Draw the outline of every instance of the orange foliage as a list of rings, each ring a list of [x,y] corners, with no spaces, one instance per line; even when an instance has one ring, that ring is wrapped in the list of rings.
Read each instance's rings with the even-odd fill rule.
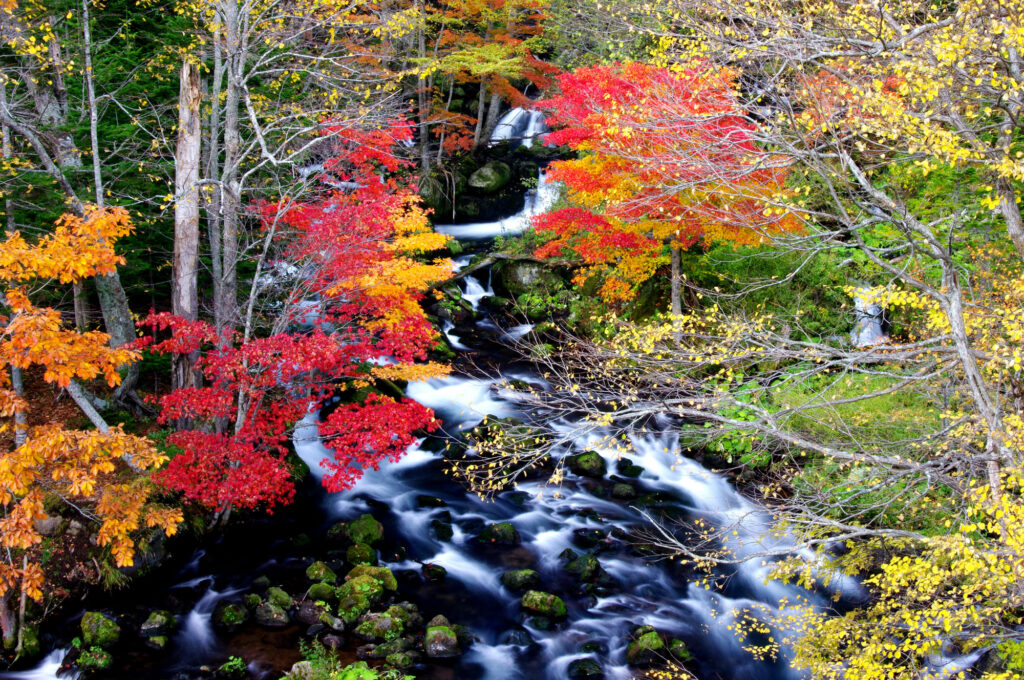
[[[109,546],[118,566],[132,565],[134,553],[133,531],[157,527],[172,535],[182,519],[180,511],[159,506],[150,501],[151,487],[147,476],[134,473],[129,480],[105,486],[104,478],[117,470],[119,459],[130,460],[139,471],[155,467],[166,460],[147,439],[125,433],[119,426],[105,432],[68,430],[53,424],[28,429],[25,443],[0,454],[0,503],[6,510],[0,522],[0,547],[4,548],[4,561],[0,562],[0,597],[17,588],[35,600],[42,597],[43,572],[37,564],[22,560],[24,553],[43,540],[33,524],[46,516],[43,504],[44,490],[66,498],[97,499],[93,512],[100,524],[97,539],[100,546]],[[9,283],[3,294],[10,313],[1,319],[4,324],[0,340],[0,363],[3,367],[42,368],[44,381],[66,388],[73,379],[90,380],[102,376],[111,387],[120,383],[119,366],[140,358],[136,351],[108,347],[109,336],[99,332],[80,333],[63,327],[57,310],[34,307],[21,283],[43,278],[69,283],[93,275],[110,273],[121,260],[112,250],[115,239],[131,232],[131,223],[124,209],[89,209],[84,219],[67,214],[59,220],[55,232],[32,245],[15,232],[0,244],[0,280]],[[7,370],[0,373],[0,418],[9,419],[28,406],[11,388]],[[0,431],[10,431],[15,425],[9,422],[0,424]]]

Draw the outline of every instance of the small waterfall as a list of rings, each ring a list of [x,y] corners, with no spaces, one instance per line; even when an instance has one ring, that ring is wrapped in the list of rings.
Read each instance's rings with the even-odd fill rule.
[[[452,348],[458,350],[469,350],[470,348],[463,344],[460,337],[452,332],[455,327],[451,320],[444,319],[442,327],[442,331]]]
[[[9,672],[0,672],[0,678],[7,680],[68,680],[77,677],[77,673],[71,672],[60,673],[62,661],[70,649],[59,648],[52,651],[34,668],[25,671]]]
[[[851,335],[851,340],[856,347],[865,347],[880,343],[887,340],[885,310],[875,302],[871,302],[866,288],[859,288],[854,295],[855,309],[855,325]]]
[[[489,274],[486,289],[481,283],[479,279],[471,274],[462,279],[464,286],[462,297],[469,302],[473,310],[477,312],[481,300],[485,297],[490,297],[494,295]]]
[[[549,131],[542,112],[516,107],[505,113],[500,119],[490,139],[491,145],[507,141],[518,141],[519,146],[532,146],[533,141]]]
[[[548,211],[557,202],[559,195],[559,184],[548,181],[542,170],[539,174],[537,187],[527,192],[524,201],[524,207],[517,213],[504,219],[493,222],[474,223],[453,225],[435,225],[435,231],[466,241],[475,241],[491,239],[497,236],[513,236],[521,234],[531,227],[530,218]]]

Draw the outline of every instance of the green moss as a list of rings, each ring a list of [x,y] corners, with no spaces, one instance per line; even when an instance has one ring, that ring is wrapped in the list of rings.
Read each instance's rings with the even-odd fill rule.
[[[558,596],[540,591],[530,590],[525,593],[521,599],[521,606],[525,609],[537,614],[555,619],[563,619],[567,614],[567,610],[564,601]]]
[[[88,647],[96,646],[105,648],[113,646],[119,639],[121,631],[120,627],[114,620],[99,612],[92,611],[84,613],[80,625],[84,644]]]
[[[367,564],[374,565],[377,563],[377,556],[375,551],[371,546],[364,543],[357,543],[347,548],[346,557],[349,563],[355,565]]]
[[[108,669],[113,665],[113,658],[110,653],[98,646],[93,646],[81,653],[76,662],[77,666],[88,673],[94,673]]]
[[[346,577],[347,585],[353,581],[364,577],[368,577],[376,581],[385,589],[391,591],[397,591],[397,581],[389,568],[380,566],[360,565],[353,568]]]
[[[336,573],[322,561],[316,561],[309,566],[306,570],[306,577],[312,581],[316,581],[326,583],[334,583],[337,579]]]
[[[267,590],[267,600],[271,603],[281,608],[286,610],[292,607],[294,603],[292,597],[282,589],[278,587],[272,587]]]
[[[352,543],[361,543],[371,545],[381,540],[383,536],[383,528],[381,524],[369,514],[364,514],[356,520],[348,523],[346,529],[347,536]]]
[[[337,589],[326,583],[316,583],[310,587],[308,592],[309,596],[313,601],[332,602],[338,599]]]
[[[524,590],[539,584],[539,576],[537,572],[531,569],[522,569],[509,571],[504,573],[501,578],[503,584],[508,588],[512,590]]]

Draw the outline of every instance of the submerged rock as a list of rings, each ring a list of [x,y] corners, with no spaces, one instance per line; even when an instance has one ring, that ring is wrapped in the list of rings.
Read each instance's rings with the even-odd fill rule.
[[[84,614],[80,623],[83,642],[88,647],[108,648],[116,644],[120,638],[121,628],[113,619],[100,612],[90,611]]]
[[[605,459],[595,452],[591,451],[566,457],[566,463],[571,471],[578,475],[595,478],[601,478],[605,476],[607,469]]]
[[[558,596],[540,591],[530,590],[525,593],[521,599],[521,606],[528,611],[553,619],[563,619],[567,614],[566,606],[563,600]]]
[[[567,671],[567,676],[569,680],[602,679],[605,677],[604,672],[600,665],[592,659],[577,659],[569,664]]]
[[[511,590],[525,590],[531,588],[539,583],[539,574],[535,571],[531,569],[522,569],[505,572],[501,577],[502,583]]]

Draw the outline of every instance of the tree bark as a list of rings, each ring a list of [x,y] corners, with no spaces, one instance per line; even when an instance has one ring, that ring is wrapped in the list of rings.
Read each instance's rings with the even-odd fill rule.
[[[492,93],[489,105],[486,122],[483,130],[482,143],[486,145],[490,140],[500,121],[502,101],[500,97],[497,93]]]
[[[172,312],[179,317],[193,321],[198,319],[199,205],[199,193],[198,188],[201,144],[200,79],[198,69],[186,59],[180,74],[178,133],[175,160],[175,209],[174,254],[172,280]],[[173,361],[172,388],[199,387],[193,367],[196,356],[176,354]]]
[[[483,137],[483,131],[485,115],[486,95],[486,83],[481,80],[478,100],[477,113],[477,118],[474,133],[474,148],[478,149],[484,144]]]
[[[239,8],[234,0],[223,0],[221,4],[226,42],[226,92],[224,122],[224,138],[225,154],[221,180],[222,262],[222,272],[219,282],[219,293],[215,289],[215,323],[223,343],[237,325],[237,267],[239,240],[240,184],[238,173],[240,141],[239,115],[241,79],[245,61],[239,33]]]
[[[680,250],[670,245],[671,281],[671,313],[675,316],[682,316],[682,304],[681,300],[682,288],[681,257]]]

